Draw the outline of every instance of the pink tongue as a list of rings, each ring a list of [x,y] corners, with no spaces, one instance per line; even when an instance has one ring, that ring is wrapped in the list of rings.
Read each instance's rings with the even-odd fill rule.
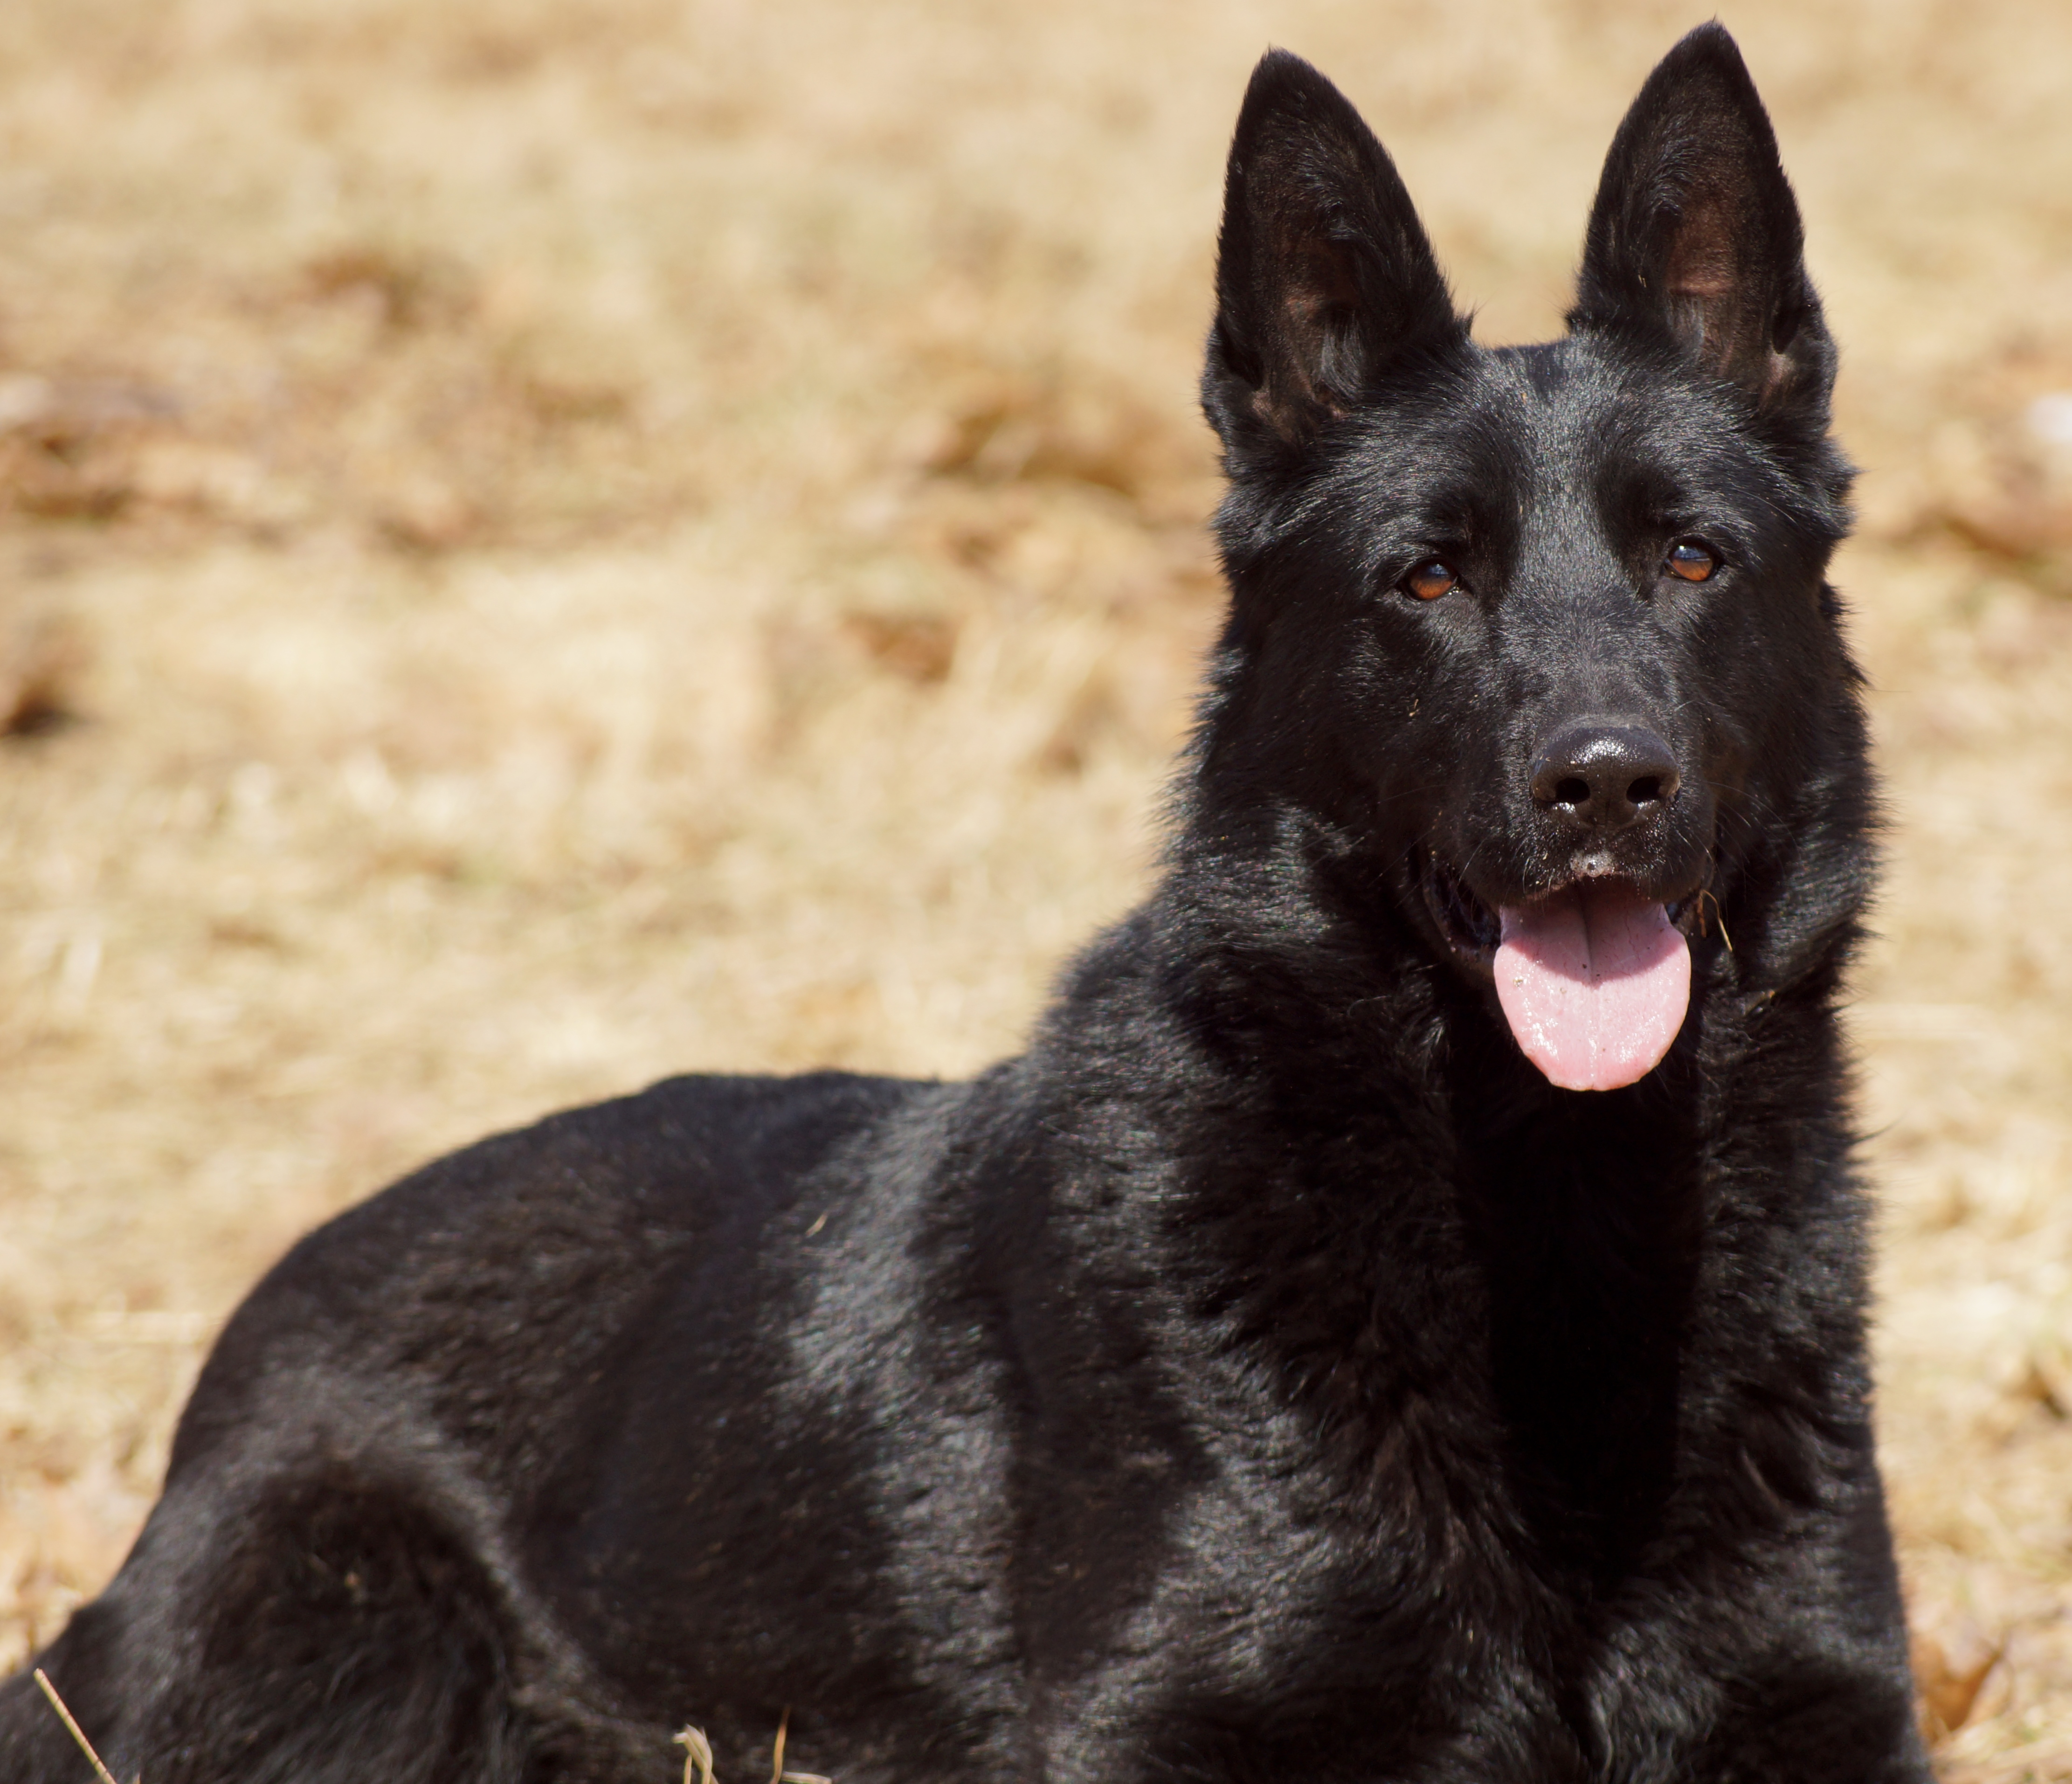
[[[1633,1083],[1650,1071],[1667,1052],[1682,1025],[1689,998],[1690,960],[1686,939],[1670,923],[1662,903],[1646,902],[1622,882],[1581,882],[1534,905],[1500,910],[1502,940],[1494,961],[1498,998],[1515,1037],[1528,1058],[1558,1087],[1605,1091]]]

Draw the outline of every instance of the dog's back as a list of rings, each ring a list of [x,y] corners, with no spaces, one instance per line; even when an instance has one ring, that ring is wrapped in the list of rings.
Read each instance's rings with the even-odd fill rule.
[[[1566,339],[1491,353],[1470,340],[1392,164],[1346,101],[1306,64],[1276,54],[1255,73],[1232,151],[1204,397],[1232,479],[1219,524],[1232,590],[1165,879],[1149,903],[1081,958],[1026,1056],[962,1086],[857,1079],[683,1080],[462,1153],[347,1216],[292,1253],[228,1327],[181,1426],[165,1497],[123,1572],[43,1659],[115,1767],[150,1781],[660,1779],[676,1727],[697,1724],[735,1778],[783,1731],[788,1764],[850,1784],[935,1778],[1926,1781],[1911,1720],[1899,1601],[1871,1440],[1863,1321],[1864,1251],[1833,1001],[1867,891],[1871,794],[1856,682],[1824,569],[1845,524],[1848,471],[1827,434],[1833,356],[1767,121],[1727,36],[1693,32],[1651,78],[1612,146]],[[66,1735],[21,1679],[0,1694],[6,1775],[54,1783],[77,1769]]]

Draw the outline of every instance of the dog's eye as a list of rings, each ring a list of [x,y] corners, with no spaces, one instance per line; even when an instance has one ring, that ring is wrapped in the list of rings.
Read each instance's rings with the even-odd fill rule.
[[[1718,566],[1718,558],[1710,548],[1696,540],[1684,540],[1673,545],[1667,554],[1667,568],[1676,577],[1695,584],[1711,578]]]
[[[1402,585],[1406,592],[1422,601],[1436,600],[1460,586],[1457,573],[1443,560],[1433,557],[1418,565],[1406,576]]]

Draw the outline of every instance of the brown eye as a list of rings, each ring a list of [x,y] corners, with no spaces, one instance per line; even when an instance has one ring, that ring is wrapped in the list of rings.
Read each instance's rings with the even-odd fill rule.
[[[1436,558],[1425,561],[1412,569],[1405,578],[1403,586],[1408,593],[1422,601],[1435,600],[1454,590],[1460,583],[1457,573],[1443,561]]]
[[[1672,546],[1667,555],[1667,566],[1670,572],[1682,579],[1694,583],[1706,582],[1715,573],[1719,560],[1710,549],[1698,541],[1686,540]]]

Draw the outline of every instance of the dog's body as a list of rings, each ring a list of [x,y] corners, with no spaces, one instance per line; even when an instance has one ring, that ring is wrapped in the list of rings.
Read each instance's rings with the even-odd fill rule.
[[[1767,123],[1729,39],[1710,27],[1680,44],[1645,88],[1612,148],[1567,339],[1490,353],[1468,340],[1392,166],[1336,92],[1293,57],[1260,64],[1234,145],[1205,398],[1233,479],[1219,524],[1233,592],[1165,879],[1149,902],[1079,960],[1028,1054],[968,1083],[688,1079],[476,1146],[406,1181],[298,1246],[231,1322],[180,1427],[163,1498],[123,1571],[41,1660],[117,1774],[154,1784],[513,1784],[668,1778],[684,1724],[708,1732],[729,1784],[756,1774],[784,1724],[788,1765],[853,1784],[938,1780],[1924,1781],[1868,1411],[1862,1231],[1832,1004],[1867,888],[1869,792],[1856,686],[1823,570],[1844,528],[1847,472],[1826,435],[1832,359]],[[67,1733],[22,1678],[0,1690],[0,1775],[44,1784],[84,1775]]]

